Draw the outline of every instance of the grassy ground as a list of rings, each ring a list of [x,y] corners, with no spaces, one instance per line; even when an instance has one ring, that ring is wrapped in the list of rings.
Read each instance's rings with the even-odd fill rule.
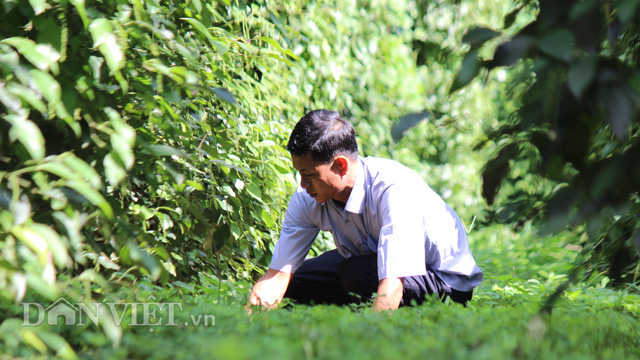
[[[88,358],[173,359],[178,358],[257,359],[361,359],[366,356],[384,359],[406,358],[465,359],[623,359],[640,358],[640,331],[637,318],[622,307],[595,306],[582,300],[574,300],[554,310],[546,319],[536,316],[537,307],[534,301],[524,301],[520,304],[494,306],[487,302],[466,308],[434,302],[415,308],[404,308],[390,314],[336,307],[296,307],[292,310],[281,310],[248,316],[239,304],[219,306],[207,304],[198,304],[188,309],[192,313],[212,313],[216,315],[216,325],[212,327],[162,327],[151,333],[147,328],[136,328],[125,335],[122,346],[116,349],[105,347],[95,351],[80,352],[80,356]]]
[[[397,358],[470,359],[640,359],[640,294],[634,286],[621,290],[607,289],[605,276],[593,276],[587,281],[572,285],[549,315],[539,316],[538,311],[543,301],[565,278],[578,251],[571,236],[564,235],[548,238],[539,237],[526,227],[517,233],[497,227],[473,234],[473,250],[487,276],[468,307],[431,301],[414,308],[403,308],[391,313],[375,313],[365,307],[295,306],[249,315],[243,307],[250,283],[225,284],[223,300],[219,303],[215,284],[206,285],[178,284],[169,289],[160,289],[148,284],[122,290],[119,297],[142,299],[153,295],[153,301],[182,303],[182,309],[175,312],[175,326],[125,326],[120,346],[114,347],[101,330],[94,327],[55,328],[68,341],[81,359],[188,359],[197,358],[230,359],[358,359],[366,357],[385,359]],[[198,316],[215,315],[215,326],[193,325]],[[29,351],[25,350],[13,355],[27,355]]]
[[[366,356],[375,358],[490,359],[621,359],[640,358],[640,295],[632,289],[614,291],[606,287],[606,278],[598,277],[572,286],[550,315],[540,316],[538,311],[542,302],[565,278],[578,251],[566,235],[547,238],[538,237],[526,227],[516,234],[505,228],[492,228],[474,235],[474,251],[487,276],[468,308],[433,301],[416,308],[403,308],[391,313],[375,313],[366,308],[355,308],[327,306],[298,306],[250,315],[243,308],[247,285],[237,286],[236,295],[216,306],[216,294],[210,290],[186,299],[190,303],[179,316],[178,324],[189,322],[191,315],[215,314],[215,327],[193,326],[159,327],[151,333],[149,328],[139,327],[126,332],[120,348],[103,347],[97,350],[80,351],[79,356],[89,358],[149,358],[164,359],[201,357],[223,359],[360,359]]]

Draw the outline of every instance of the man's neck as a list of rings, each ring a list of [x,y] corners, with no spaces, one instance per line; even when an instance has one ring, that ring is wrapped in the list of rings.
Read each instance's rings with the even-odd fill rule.
[[[346,185],[344,189],[334,198],[335,201],[342,203],[346,205],[347,202],[354,186],[358,170],[359,160],[354,160],[356,161],[351,162],[347,173],[345,176],[345,181]]]
[[[332,200],[336,206],[337,206],[342,209],[344,209],[346,207],[346,203],[333,199]]]

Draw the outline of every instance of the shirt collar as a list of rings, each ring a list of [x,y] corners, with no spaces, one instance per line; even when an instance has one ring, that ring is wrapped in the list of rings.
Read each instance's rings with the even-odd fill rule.
[[[363,164],[362,159],[358,157],[355,182],[349,197],[345,206],[345,211],[357,214],[361,214],[363,212],[365,195],[365,177]]]

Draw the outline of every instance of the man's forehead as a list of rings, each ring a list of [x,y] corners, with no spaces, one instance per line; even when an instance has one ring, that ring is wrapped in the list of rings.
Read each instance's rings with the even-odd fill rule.
[[[296,170],[301,171],[305,170],[308,171],[315,171],[318,166],[323,164],[312,159],[309,155],[303,156],[292,155],[292,160],[293,166]]]

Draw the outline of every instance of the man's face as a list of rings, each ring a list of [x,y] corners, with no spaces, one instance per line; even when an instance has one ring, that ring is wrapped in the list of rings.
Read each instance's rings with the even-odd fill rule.
[[[301,178],[300,183],[301,187],[312,197],[319,203],[324,203],[337,196],[344,188],[342,177],[340,174],[340,168],[334,160],[328,164],[324,164],[311,159],[308,155],[303,157],[292,155],[292,160],[294,168],[299,172]]]

